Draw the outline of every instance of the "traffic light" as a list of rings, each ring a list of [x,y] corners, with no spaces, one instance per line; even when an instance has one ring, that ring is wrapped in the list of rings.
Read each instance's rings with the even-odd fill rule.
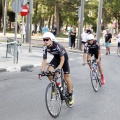
[[[81,6],[77,6],[79,7],[76,7],[76,14],[79,18],[80,16],[81,11],[80,13],[81,10]]]

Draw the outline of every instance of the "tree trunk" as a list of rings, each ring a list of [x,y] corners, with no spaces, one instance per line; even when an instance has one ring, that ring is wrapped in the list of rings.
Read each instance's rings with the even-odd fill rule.
[[[53,14],[52,19],[52,23],[51,24],[53,28],[54,25],[54,20],[55,18]]]
[[[50,29],[51,17],[51,15],[48,20],[48,28]]]
[[[0,29],[1,27],[1,19],[2,17],[0,15]]]
[[[2,0],[2,28],[4,25],[4,12],[5,0]]]
[[[59,8],[57,4],[55,6],[55,22],[57,29],[57,34],[58,36],[60,32],[59,25]]]

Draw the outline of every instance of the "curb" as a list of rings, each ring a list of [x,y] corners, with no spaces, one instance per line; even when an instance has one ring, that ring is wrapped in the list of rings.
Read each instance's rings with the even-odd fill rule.
[[[8,69],[2,68],[0,68],[0,72],[6,72],[7,70]]]
[[[34,65],[32,64],[28,65],[24,65],[17,67],[19,66],[14,67],[4,68],[0,68],[0,73],[3,72],[20,72],[27,71],[32,72],[33,70],[33,68],[38,67],[42,66],[41,65],[40,63],[39,65],[37,64]]]

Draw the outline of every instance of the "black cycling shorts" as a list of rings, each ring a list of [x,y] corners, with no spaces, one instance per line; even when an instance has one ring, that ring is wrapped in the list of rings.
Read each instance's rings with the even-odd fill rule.
[[[70,74],[70,70],[69,63],[68,59],[65,59],[62,69],[63,69],[64,74]],[[59,60],[54,57],[49,64],[49,66],[55,67],[53,68],[56,69],[60,63],[60,60]]]
[[[88,54],[92,57],[94,54],[95,59],[98,59],[98,52],[95,52],[91,50],[88,50]]]
[[[118,47],[120,47],[120,42],[118,42]]]

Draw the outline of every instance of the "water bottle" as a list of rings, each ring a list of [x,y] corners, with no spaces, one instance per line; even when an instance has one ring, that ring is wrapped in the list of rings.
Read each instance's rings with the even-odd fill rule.
[[[57,82],[57,84],[61,91],[63,90],[61,86],[61,83],[59,82]]]

